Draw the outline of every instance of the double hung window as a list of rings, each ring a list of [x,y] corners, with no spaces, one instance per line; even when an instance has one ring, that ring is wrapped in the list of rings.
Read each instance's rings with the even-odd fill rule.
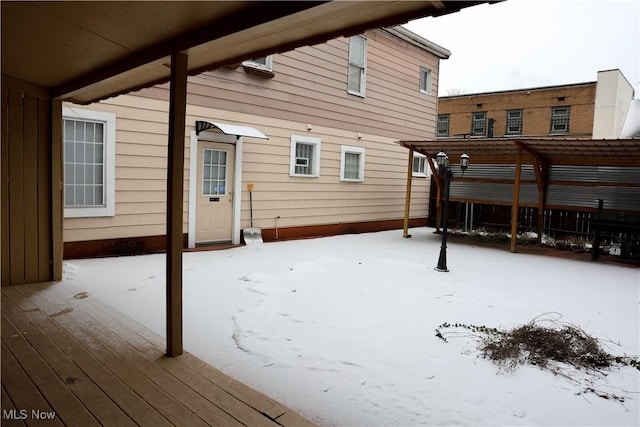
[[[506,118],[506,135],[522,135],[523,117],[523,110],[508,110]]]
[[[354,36],[349,38],[348,69],[348,93],[364,97],[365,96],[366,70],[366,59],[367,39],[361,36]]]
[[[471,134],[474,136],[485,136],[487,128],[487,112],[472,112],[472,130]]]
[[[449,122],[450,118],[449,114],[440,114],[442,115],[438,115],[437,122],[437,137],[448,137],[449,135]]]
[[[550,134],[564,134],[569,133],[570,107],[554,107],[551,112]]]
[[[420,67],[420,73],[419,88],[420,92],[427,94],[432,94],[432,70],[428,69],[424,67]]]

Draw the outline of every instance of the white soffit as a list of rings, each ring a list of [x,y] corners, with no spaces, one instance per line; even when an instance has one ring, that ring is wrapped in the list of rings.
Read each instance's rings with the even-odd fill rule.
[[[256,129],[251,127],[216,122],[202,121],[196,121],[196,134],[199,134],[205,131],[215,133],[219,133],[227,135],[242,136],[263,139],[268,139],[268,137]]]

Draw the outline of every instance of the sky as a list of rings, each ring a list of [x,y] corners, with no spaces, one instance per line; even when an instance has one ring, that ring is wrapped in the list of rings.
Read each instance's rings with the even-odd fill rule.
[[[479,356],[477,336],[467,330],[446,329],[447,344],[435,336],[436,327],[446,322],[510,329],[536,319],[536,325],[550,327],[571,324],[599,339],[607,352],[617,355],[640,355],[640,269],[628,265],[589,261],[589,253],[582,260],[518,253],[449,241],[447,251],[449,273],[434,271],[442,239],[430,227],[411,228],[412,239],[403,238],[400,230],[250,245],[226,250],[187,252],[183,258],[184,349],[233,377],[275,399],[321,426],[384,427],[403,426],[624,426],[637,425],[640,414],[640,374],[631,366],[588,373],[563,365],[559,376],[533,366],[523,366],[512,373]],[[72,286],[67,295],[87,292],[88,298],[68,300],[76,309],[65,315],[74,316],[97,297],[161,336],[165,334],[165,254],[128,257],[72,260],[65,262],[64,281],[54,286]],[[626,398],[623,403],[584,391],[590,389]],[[51,305],[52,312],[59,312],[60,305]],[[82,330],[71,331],[83,337]],[[53,318],[64,323],[64,316]]]
[[[500,3],[473,6],[456,13],[435,18],[430,17],[409,22],[405,27],[452,52],[451,58],[440,62],[439,96],[506,90],[595,81],[600,70],[620,69],[635,90],[635,98],[640,98],[640,0],[507,0]]]

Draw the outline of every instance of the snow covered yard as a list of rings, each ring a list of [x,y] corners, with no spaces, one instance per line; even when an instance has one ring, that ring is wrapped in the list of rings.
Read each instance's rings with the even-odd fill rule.
[[[274,243],[216,251],[184,254],[184,348],[236,378],[278,400],[320,425],[357,426],[470,425],[638,425],[640,421],[640,371],[629,367],[617,368],[595,377],[565,369],[573,380],[527,365],[513,371],[501,370],[489,360],[478,357],[477,340],[468,334],[449,336],[448,344],[435,336],[435,329],[446,321],[506,328],[524,324],[539,316],[556,317],[579,327],[603,341],[607,352],[617,355],[640,355],[640,268],[521,254],[464,244],[448,244],[448,274],[434,271],[441,238],[430,228],[411,229],[413,239],[403,239],[401,230]],[[165,336],[164,254],[132,257],[67,261],[64,278],[94,297],[98,297],[159,334]],[[624,403],[587,393],[578,394],[587,387],[625,397]]]

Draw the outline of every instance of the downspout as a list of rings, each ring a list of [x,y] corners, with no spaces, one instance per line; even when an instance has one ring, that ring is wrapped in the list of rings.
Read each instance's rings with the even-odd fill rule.
[[[243,152],[243,140],[242,136],[236,135],[236,146],[234,170],[233,201],[232,236],[232,244],[240,244],[241,212],[242,188],[242,170],[243,160],[242,156]]]

